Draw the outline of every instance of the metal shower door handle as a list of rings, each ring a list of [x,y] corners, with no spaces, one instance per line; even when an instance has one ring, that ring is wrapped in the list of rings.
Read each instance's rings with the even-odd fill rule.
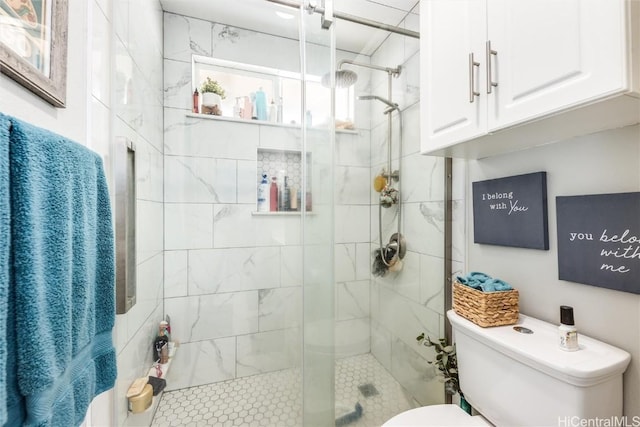
[[[492,80],[492,55],[497,57],[497,50],[492,50],[491,46],[491,42],[489,39],[486,43],[486,51],[487,73],[487,94],[492,94],[492,88],[498,86],[498,83]]]
[[[474,67],[479,67],[481,63],[474,61],[474,56],[473,52],[469,54],[469,102],[473,104],[475,96],[480,96],[479,92],[475,90],[475,71]]]

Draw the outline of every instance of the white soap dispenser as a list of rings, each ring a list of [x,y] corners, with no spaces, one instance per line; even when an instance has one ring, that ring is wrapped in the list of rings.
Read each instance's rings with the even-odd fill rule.
[[[575,327],[574,316],[572,307],[563,305],[560,308],[561,325],[559,327],[559,342],[561,350],[570,351],[575,351],[579,349],[577,328]]]

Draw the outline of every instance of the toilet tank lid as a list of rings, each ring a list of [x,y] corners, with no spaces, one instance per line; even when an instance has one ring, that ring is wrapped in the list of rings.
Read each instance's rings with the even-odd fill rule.
[[[560,349],[559,344],[558,326],[521,314],[516,325],[483,328],[478,326],[450,310],[447,314],[456,334],[462,333],[480,341],[508,356],[559,379],[578,386],[590,386],[606,380],[613,376],[623,374],[630,361],[630,354],[626,351],[581,334],[579,336],[579,350],[571,352]],[[520,326],[532,330],[534,334],[517,333],[514,326]]]

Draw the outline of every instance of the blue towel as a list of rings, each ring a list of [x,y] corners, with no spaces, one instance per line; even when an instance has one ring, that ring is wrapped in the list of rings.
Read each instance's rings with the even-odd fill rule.
[[[513,289],[509,284],[499,279],[495,279],[484,273],[480,272],[471,272],[464,276],[456,276],[459,283],[484,292],[490,292],[507,291]]]
[[[8,119],[0,113],[0,325],[6,325],[7,318],[7,305],[10,277],[10,206],[9,183],[9,131],[10,123]],[[0,384],[6,385],[7,339],[6,340],[7,326],[4,333],[0,333]],[[4,425],[7,420],[7,392],[4,385],[0,389],[0,425]]]
[[[13,336],[7,331],[8,345],[7,364],[15,363],[16,388],[7,377],[6,391],[20,394],[6,397],[9,402],[21,401],[20,407],[8,411],[14,416],[23,415],[25,425],[50,426],[78,426],[83,420],[90,402],[96,395],[113,387],[116,376],[116,357],[111,335],[115,319],[114,270],[114,243],[109,196],[101,158],[87,148],[47,131],[10,118],[12,126],[9,137],[11,235],[12,279],[10,284],[9,313],[15,313]]]
[[[9,153],[11,120],[0,113],[0,253],[0,307],[0,315],[3,319],[4,330],[0,337],[0,366],[3,366],[0,370],[0,424],[8,426],[17,426],[22,424],[25,417],[24,412],[24,397],[19,393],[17,380],[16,363],[15,309],[14,300],[15,290],[13,284],[13,277],[11,244],[10,167]]]

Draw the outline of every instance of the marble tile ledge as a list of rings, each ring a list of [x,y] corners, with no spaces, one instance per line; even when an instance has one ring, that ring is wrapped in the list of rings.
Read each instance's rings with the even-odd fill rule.
[[[215,120],[241,123],[268,126],[301,129],[301,126],[297,124],[275,123],[261,120],[249,120],[230,117],[196,113],[187,113],[186,116],[188,117],[202,119]],[[360,134],[359,130],[340,129],[336,129],[336,133],[353,134]],[[314,127],[309,128],[314,131],[326,131],[326,128]]]
[[[165,391],[160,391],[157,395],[152,397],[152,404],[145,411],[138,413],[133,413],[128,410],[128,416],[125,423],[126,426],[133,426],[150,425],[158,406],[164,392]],[[169,356],[167,364],[155,364],[150,369],[147,375],[166,379],[171,363],[180,344],[176,342],[169,342]],[[158,371],[160,371],[161,375],[158,375]]]

